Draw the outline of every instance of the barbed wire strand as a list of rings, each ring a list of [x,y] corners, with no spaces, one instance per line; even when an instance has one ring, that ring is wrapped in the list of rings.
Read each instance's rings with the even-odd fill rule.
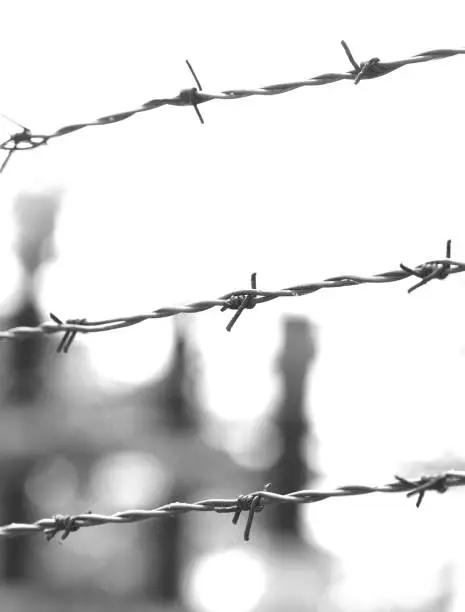
[[[391,283],[403,280],[413,276],[421,279],[418,283],[408,289],[409,293],[435,279],[443,280],[450,275],[465,271],[465,263],[450,259],[451,241],[447,242],[446,254],[447,258],[430,261],[413,268],[401,264],[399,269],[369,276],[347,275],[332,277],[322,281],[298,285],[275,291],[267,291],[256,288],[256,273],[252,273],[251,288],[232,291],[216,299],[199,301],[182,306],[161,307],[151,312],[92,321],[84,318],[68,319],[64,322],[54,314],[50,313],[53,322],[45,322],[35,327],[19,326],[0,332],[0,341],[4,340],[19,339],[33,336],[60,333],[64,334],[58,346],[58,352],[67,352],[78,333],[94,333],[110,331],[135,325],[147,320],[170,317],[181,314],[190,314],[204,312],[218,306],[223,311],[231,309],[236,311],[226,328],[229,332],[244,310],[254,308],[258,305],[281,297],[299,297],[313,293],[319,290],[367,284]]]
[[[265,485],[263,490],[241,495],[234,499],[207,499],[193,503],[175,502],[163,505],[151,510],[127,510],[108,515],[90,512],[73,515],[55,515],[50,518],[44,518],[29,524],[16,523],[0,526],[0,537],[16,537],[43,533],[48,541],[61,532],[61,540],[66,539],[70,533],[84,527],[92,527],[109,524],[124,524],[194,512],[233,513],[233,524],[237,524],[241,513],[248,512],[243,538],[248,541],[253,520],[255,514],[263,510],[267,505],[283,503],[303,504],[314,503],[333,498],[364,495],[375,493],[407,493],[407,497],[417,496],[416,507],[420,507],[427,492],[432,491],[443,493],[451,488],[465,486],[465,471],[450,470],[438,474],[423,476],[412,480],[395,475],[395,481],[381,486],[347,485],[327,490],[303,490],[285,494],[275,493],[269,490],[270,484]]]
[[[405,59],[383,63],[379,58],[375,57],[365,62],[357,63],[345,41],[340,41],[348,57],[353,69],[345,73],[333,72],[323,74],[303,80],[269,85],[251,89],[231,89],[216,93],[209,93],[204,91],[190,63],[186,60],[187,65],[196,83],[197,87],[182,90],[178,95],[170,98],[155,98],[143,104],[138,108],[101,117],[93,121],[73,124],[62,127],[47,135],[39,134],[33,134],[31,130],[10,119],[23,130],[14,134],[7,140],[0,144],[0,148],[8,152],[7,157],[0,168],[0,172],[4,170],[13,153],[19,150],[31,150],[46,144],[52,139],[70,134],[88,127],[112,124],[125,120],[139,113],[150,111],[167,105],[176,107],[193,106],[202,124],[205,122],[197,106],[213,100],[235,100],[253,96],[269,96],[283,94],[300,88],[330,84],[343,80],[352,80],[356,85],[362,80],[378,78],[408,65],[443,59],[458,55],[465,54],[465,48],[458,48],[438,49],[421,53]]]

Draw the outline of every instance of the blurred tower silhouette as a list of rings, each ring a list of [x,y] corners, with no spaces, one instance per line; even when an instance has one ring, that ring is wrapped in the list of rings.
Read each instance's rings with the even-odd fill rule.
[[[268,555],[269,587],[256,612],[273,610],[277,612],[331,611],[329,596],[332,579],[332,559],[316,542],[311,541],[301,522],[302,505],[278,504],[266,512],[271,529]],[[286,319],[284,325],[284,339],[278,362],[282,382],[280,398],[277,405],[274,421],[279,434],[281,450],[278,460],[267,475],[267,479],[272,483],[272,490],[282,493],[288,493],[310,487],[316,475],[306,459],[312,449],[311,420],[306,409],[305,395],[306,379],[316,354],[315,340],[312,327],[306,318],[292,317]]]
[[[16,212],[19,232],[16,248],[24,274],[21,287],[12,311],[3,324],[6,328],[20,326],[37,326],[41,321],[40,312],[36,302],[35,291],[36,277],[41,265],[53,255],[52,240],[55,218],[59,202],[57,194],[23,194],[16,199]],[[31,426],[26,415],[40,408],[40,400],[46,378],[47,362],[47,343],[42,336],[30,336],[19,340],[15,340],[2,347],[2,372],[0,393],[2,410],[9,410],[13,417],[18,416],[21,432]],[[0,486],[2,523],[30,521],[29,506],[25,491],[25,483],[34,463],[34,458],[26,453],[22,458],[10,458],[3,467]],[[10,538],[2,541],[3,555],[2,575],[7,581],[23,579],[28,576],[28,561],[30,557],[31,543],[30,538]]]
[[[156,383],[155,427],[163,429],[167,438],[187,435],[195,437],[200,428],[198,405],[196,401],[195,384],[192,371],[192,357],[185,328],[177,320],[173,353],[168,371],[162,380]],[[147,568],[158,568],[154,576],[151,572],[147,577],[146,592],[150,599],[170,604],[180,604],[182,599],[181,586],[184,553],[183,546],[183,527],[186,518],[180,515],[147,524],[146,529],[148,548]],[[188,499],[190,492],[189,487],[174,476],[171,488],[166,499],[173,501]]]
[[[316,354],[315,342],[310,324],[306,318],[290,318],[285,321],[284,334],[284,343],[278,364],[282,380],[282,396],[276,409],[275,423],[279,434],[282,451],[270,474],[269,479],[272,484],[272,490],[287,493],[308,487],[316,475],[307,464],[305,456],[311,446],[311,425],[305,413],[305,388],[306,378]],[[299,517],[301,506],[292,504],[280,504],[275,507],[273,512],[269,513],[273,531],[287,537],[299,537],[300,532]]]

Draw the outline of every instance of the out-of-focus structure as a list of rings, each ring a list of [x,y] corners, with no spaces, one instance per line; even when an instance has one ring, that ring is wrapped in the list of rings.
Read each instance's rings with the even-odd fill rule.
[[[34,446],[29,439],[29,435],[40,422],[44,406],[50,374],[50,341],[38,336],[31,336],[16,342],[11,342],[2,347],[0,358],[1,369],[0,406],[0,438],[1,442],[0,459],[0,515],[2,523],[32,521],[32,514],[26,491],[26,483],[35,463],[36,456]],[[59,194],[39,195],[26,194],[19,196],[16,202],[18,233],[16,248],[22,271],[21,287],[10,312],[1,321],[5,328],[24,325],[36,327],[43,319],[37,304],[36,291],[37,278],[43,265],[53,257],[53,234],[59,203]],[[2,554],[1,575],[6,582],[22,582],[34,575],[32,560],[32,542],[27,538],[16,538],[3,541],[1,549]],[[19,452],[8,453],[8,447]]]
[[[317,353],[315,330],[305,317],[290,317],[283,321],[283,340],[277,360],[279,391],[272,413],[261,422],[277,443],[274,462],[267,470],[236,461],[221,437],[227,426],[211,434],[212,417],[203,408],[199,390],[200,366],[186,317],[174,318],[174,343],[163,373],[136,387],[104,387],[90,365],[87,352],[78,339],[68,355],[55,353],[60,336],[33,336],[0,345],[0,523],[29,522],[57,513],[66,514],[91,510],[107,514],[132,508],[153,508],[173,501],[193,501],[208,497],[229,497],[256,490],[271,481],[273,491],[286,493],[312,487],[317,477],[315,439],[308,399],[309,378]],[[0,539],[0,611],[11,612],[33,609],[37,612],[145,610],[251,612],[347,612],[331,603],[334,570],[333,559],[302,526],[302,505],[280,504],[266,509],[255,518],[251,542],[243,543],[243,515],[237,528],[231,525],[232,516],[197,512],[130,525],[111,525],[80,530],[59,547],[58,537],[47,544],[42,536]],[[38,324],[45,319],[38,298],[42,269],[54,258],[53,234],[61,196],[57,193],[23,194],[17,200],[18,239],[15,247],[23,273],[20,289],[1,322],[3,328]],[[451,590],[447,574],[437,598],[422,609],[445,612],[451,604]],[[253,455],[256,440],[250,434],[249,455]]]
[[[305,317],[290,317],[284,320],[283,333],[283,342],[277,362],[278,373],[281,382],[279,395],[272,419],[277,430],[281,452],[266,478],[272,485],[272,490],[288,493],[312,487],[318,474],[313,464],[316,456],[314,449],[313,423],[307,402],[308,378],[317,354],[315,330]],[[259,609],[271,611],[330,610],[329,597],[331,582],[331,559],[327,552],[322,550],[312,539],[305,537],[301,518],[302,506],[294,504],[280,504],[267,514],[270,531],[270,586]]]

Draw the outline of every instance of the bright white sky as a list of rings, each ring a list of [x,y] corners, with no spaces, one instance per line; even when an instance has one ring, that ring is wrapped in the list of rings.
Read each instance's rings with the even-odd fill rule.
[[[65,317],[101,317],[149,311],[158,307],[215,297],[248,284],[251,272],[257,271],[259,287],[273,289],[347,273],[370,274],[397,268],[401,261],[411,266],[445,255],[446,240],[451,237],[454,259],[465,259],[463,159],[464,57],[458,57],[402,69],[356,87],[348,81],[273,97],[211,102],[200,107],[206,123],[201,126],[192,108],[162,108],[111,126],[91,128],[52,141],[47,148],[15,155],[0,180],[2,238],[0,299],[6,299],[15,287],[15,268],[11,253],[11,202],[20,191],[59,186],[65,189],[57,237],[60,258],[44,277],[42,306]],[[377,56],[388,62],[435,48],[463,46],[464,7],[462,1],[316,2],[235,1],[109,2],[2,2],[0,23],[1,91],[0,111],[41,134],[65,125],[132,108],[155,97],[170,96],[195,85],[184,61],[190,59],[206,92],[283,82],[351,68],[339,42],[345,38],[358,62]],[[319,463],[332,484],[383,482],[413,461],[433,461],[447,453],[463,455],[462,418],[465,397],[462,382],[465,365],[464,279],[459,275],[407,295],[408,283],[330,290],[299,299],[279,300],[245,313],[230,335],[223,329],[231,315],[214,310],[192,318],[205,367],[207,403],[212,410],[230,421],[253,418],[267,410],[276,392],[273,356],[280,343],[283,314],[307,314],[318,327],[320,354],[312,379],[311,402],[319,440]],[[339,501],[309,507],[309,516],[323,543],[345,559],[350,568],[358,567],[347,525],[362,543],[368,522],[373,521],[367,546],[380,537],[380,548],[357,556],[363,576],[377,563],[378,573],[392,570],[393,559],[382,546],[397,555],[401,547],[409,552],[396,558],[400,584],[404,564],[418,563],[418,574],[438,569],[457,552],[447,548],[431,558],[407,548],[406,536],[448,537],[460,524],[449,516],[464,503],[451,492],[419,520],[409,522],[410,504],[397,497],[394,505],[374,502],[367,515],[365,501],[352,500],[341,512]],[[101,375],[139,381],[163,364],[171,341],[172,321],[160,320],[115,333],[87,336],[84,341]],[[10,135],[10,124],[0,123],[2,141]],[[397,522],[386,524],[394,506]]]

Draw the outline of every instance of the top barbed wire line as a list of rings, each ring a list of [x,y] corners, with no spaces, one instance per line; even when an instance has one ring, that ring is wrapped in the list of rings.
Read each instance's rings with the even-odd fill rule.
[[[234,513],[233,524],[237,524],[242,512],[249,512],[244,530],[244,539],[248,542],[255,513],[262,511],[266,505],[283,503],[302,504],[315,503],[331,498],[365,495],[375,493],[407,493],[407,498],[417,495],[416,508],[420,507],[427,492],[434,491],[444,494],[449,488],[465,486],[465,472],[450,470],[438,474],[422,476],[416,479],[407,479],[395,475],[396,481],[381,486],[347,485],[328,490],[305,490],[282,494],[269,491],[270,484],[265,485],[263,490],[240,496],[234,499],[208,499],[193,503],[175,502],[166,504],[151,510],[139,510],[135,509],[118,512],[111,515],[97,514],[90,512],[73,515],[55,515],[51,518],[45,518],[29,524],[14,523],[0,526],[0,537],[16,537],[43,533],[48,541],[61,532],[61,540],[66,539],[69,535],[83,527],[94,527],[107,524],[124,524],[194,512]]]
[[[265,86],[253,89],[236,89],[226,90],[219,93],[209,93],[203,90],[197,77],[189,62],[187,63],[196,83],[197,87],[182,90],[177,96],[169,98],[156,98],[145,103],[137,109],[113,114],[99,118],[91,122],[74,124],[63,127],[48,135],[38,134],[33,134],[30,129],[14,121],[23,131],[14,134],[6,141],[0,144],[0,149],[7,151],[7,155],[0,169],[2,173],[15,151],[33,149],[46,144],[52,139],[66,135],[88,127],[115,123],[127,119],[136,114],[152,110],[166,105],[175,106],[193,106],[202,124],[204,120],[198,109],[198,105],[214,100],[234,100],[252,96],[268,96],[286,93],[302,87],[325,85],[343,80],[352,80],[356,85],[362,80],[378,78],[407,65],[448,58],[456,55],[465,54],[465,48],[438,49],[421,53],[406,59],[389,62],[383,62],[376,57],[360,64],[356,62],[346,43],[340,41],[353,67],[350,71],[343,73],[332,72],[309,78],[304,80]]]
[[[293,286],[277,291],[265,291],[256,288],[256,273],[252,274],[252,288],[229,292],[217,299],[200,301],[183,306],[162,307],[148,313],[91,321],[83,318],[77,319],[68,319],[65,323],[55,315],[50,313],[53,322],[45,322],[35,327],[19,326],[0,332],[0,340],[19,339],[36,335],[64,333],[57,349],[58,352],[67,352],[78,333],[94,333],[108,331],[131,326],[150,319],[163,318],[188,313],[200,313],[218,306],[223,311],[231,309],[236,311],[226,328],[229,332],[244,310],[253,308],[259,304],[283,297],[298,297],[324,289],[353,286],[363,284],[375,284],[396,282],[413,276],[420,279],[415,285],[409,288],[409,293],[435,279],[444,280],[449,275],[465,271],[465,263],[451,260],[451,243],[449,239],[446,250],[446,259],[440,259],[427,262],[412,269],[400,263],[400,269],[370,276],[349,275],[333,277],[322,281]]]

